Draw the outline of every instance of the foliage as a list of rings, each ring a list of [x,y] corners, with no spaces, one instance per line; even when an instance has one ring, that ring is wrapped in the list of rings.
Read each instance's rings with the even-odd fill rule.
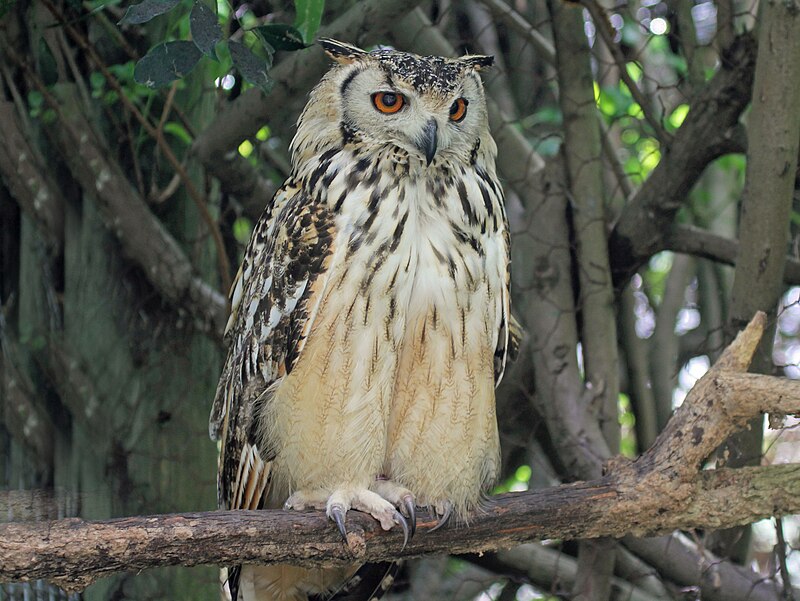
[[[221,17],[202,0],[194,0],[189,16],[191,41],[169,41],[156,45],[137,64],[133,75],[137,82],[152,88],[163,87],[188,75],[204,55],[212,60],[218,61],[217,46],[221,44],[227,47],[232,66],[236,68],[246,81],[268,92],[274,83],[269,74],[275,51],[294,51],[306,48],[319,27],[324,6],[324,0],[295,0],[297,17],[295,25],[272,23],[244,29],[243,42],[224,35],[220,22]],[[181,4],[181,0],[145,0],[140,3],[129,7],[119,25],[138,25],[169,12]],[[227,16],[236,15],[236,11],[230,11]],[[226,22],[225,31],[230,26]]]

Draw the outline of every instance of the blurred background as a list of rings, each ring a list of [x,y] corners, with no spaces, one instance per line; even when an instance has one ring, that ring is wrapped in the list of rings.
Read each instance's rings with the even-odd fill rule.
[[[257,218],[291,168],[287,148],[308,93],[330,63],[313,39],[324,34],[369,48],[386,45],[421,54],[493,54],[496,67],[484,74],[513,240],[513,311],[526,330],[519,357],[497,391],[504,471],[496,492],[518,491],[598,476],[606,459],[617,454],[632,458],[648,448],[692,386],[756,309],[769,312],[770,330],[753,370],[795,378],[800,377],[800,263],[798,257],[800,174],[797,170],[800,77],[774,71],[757,59],[760,35],[769,30],[770,52],[800,60],[798,3],[748,0],[588,0],[266,1],[146,0],[131,10],[127,1],[0,0],[0,521],[47,520],[76,515],[92,519],[216,508],[216,447],[208,437],[207,418],[225,351],[222,331],[227,315],[227,290]],[[800,534],[796,517],[783,517],[721,532],[683,532],[656,539],[587,542],[550,540],[480,557],[428,557],[406,563],[391,600],[674,599],[800,599]],[[216,568],[163,568],[105,578],[81,594],[69,595],[44,582],[0,584],[0,599],[218,599]],[[797,420],[756,420],[708,461],[708,467],[791,463],[800,460]]]

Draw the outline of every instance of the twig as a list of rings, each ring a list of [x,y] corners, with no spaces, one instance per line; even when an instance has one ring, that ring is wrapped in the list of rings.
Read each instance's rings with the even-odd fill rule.
[[[614,41],[614,31],[603,8],[594,0],[581,0],[580,4],[586,8],[595,24],[596,30],[608,48],[617,64],[620,76],[629,89],[632,96],[639,105],[645,118],[651,126],[662,145],[668,146],[671,141],[671,137],[664,128],[661,122],[651,111],[649,102],[627,70],[627,61],[619,47]]]
[[[551,42],[535,29],[522,15],[500,0],[480,0],[494,14],[500,18],[520,35],[531,43],[536,50],[548,63],[555,64],[555,50]]]

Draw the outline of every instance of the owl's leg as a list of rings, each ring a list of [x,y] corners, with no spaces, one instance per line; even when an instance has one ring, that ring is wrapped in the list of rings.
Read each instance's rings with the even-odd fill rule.
[[[335,522],[343,538],[347,543],[347,532],[345,524],[347,512],[352,509],[368,513],[378,520],[384,530],[390,530],[396,523],[402,527],[404,534],[404,541],[403,548],[407,544],[409,536],[409,525],[404,516],[396,509],[394,505],[375,492],[364,488],[340,488],[327,495],[325,490],[311,491],[297,491],[288,498],[284,505],[284,509],[304,510],[307,506],[326,510],[327,516]]]
[[[385,477],[380,477],[375,480],[370,489],[398,508],[405,517],[409,518],[410,522],[410,536],[413,537],[416,529],[416,501],[412,492],[408,489]]]

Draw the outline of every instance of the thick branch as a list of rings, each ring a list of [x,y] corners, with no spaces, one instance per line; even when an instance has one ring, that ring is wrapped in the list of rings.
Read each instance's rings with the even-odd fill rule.
[[[29,136],[25,135],[17,117],[14,104],[10,102],[0,101],[0,131],[3,131],[4,142],[0,147],[0,176],[21,208],[33,219],[40,231],[49,249],[57,253],[62,252],[64,216],[63,200],[59,193],[59,189],[47,169],[43,168],[43,162],[35,149],[28,141]]]
[[[355,512],[348,515],[349,547],[342,544],[337,530],[323,514],[271,511],[225,511],[122,518],[100,522],[72,518],[51,522],[0,524],[0,580],[47,578],[67,588],[80,588],[112,572],[170,565],[289,562],[306,565],[329,565],[360,561],[377,561],[435,553],[483,552],[543,538],[575,539],[605,536],[650,535],[684,529],[740,525],[774,515],[776,507],[785,513],[800,513],[800,464],[759,468],[723,469],[704,473],[692,486],[690,503],[677,505],[660,492],[641,485],[628,489],[629,480],[616,473],[595,481],[571,484],[538,491],[500,495],[465,528],[430,531],[437,523],[429,513],[420,514],[417,535],[403,551],[401,533],[384,533],[372,518]],[[656,510],[643,512],[633,509],[642,502]]]
[[[76,519],[30,524],[13,523],[0,526],[0,579],[48,578],[65,587],[80,588],[111,572],[167,565],[188,565],[248,562],[287,562],[305,565],[325,565],[357,561],[375,561],[433,553],[479,552],[544,538],[563,539],[652,535],[678,529],[730,527],[778,514],[800,513],[800,464],[697,472],[701,462],[737,427],[758,412],[800,413],[800,383],[779,378],[739,373],[747,367],[764,330],[765,316],[760,313],[692,390],[654,446],[636,462],[614,461],[604,477],[532,492],[497,496],[466,527],[431,531],[436,522],[427,512],[419,516],[418,536],[403,550],[398,532],[384,534],[374,520],[355,511],[348,515],[349,545],[342,544],[335,529],[323,514],[276,511],[233,511],[123,518],[98,523]]]
[[[704,89],[692,100],[690,112],[668,148],[663,149],[663,158],[623,211],[610,237],[609,248],[615,285],[619,289],[640,266],[662,246],[665,232],[669,230],[676,213],[683,205],[689,191],[710,161],[737,148],[739,144],[732,129],[751,97],[756,51],[756,45],[751,35],[742,35],[724,57],[719,71]]]

